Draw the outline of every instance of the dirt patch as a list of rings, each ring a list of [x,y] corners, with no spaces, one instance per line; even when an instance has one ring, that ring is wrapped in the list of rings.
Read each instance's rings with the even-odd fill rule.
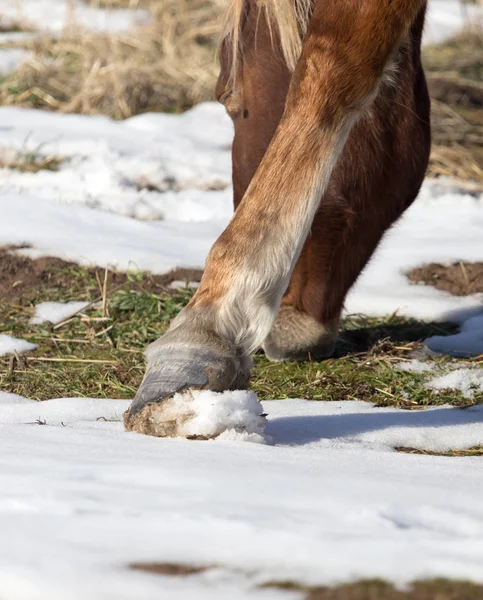
[[[483,586],[463,581],[440,579],[416,582],[407,590],[398,590],[390,583],[379,580],[369,580],[331,588],[327,587],[312,588],[302,586],[292,582],[268,584],[264,587],[305,592],[304,600],[481,600],[483,596]]]
[[[98,280],[103,283],[105,273],[103,268],[83,268],[72,262],[65,261],[54,257],[48,257],[33,259],[18,253],[19,247],[0,247],[0,297],[5,302],[26,306],[30,304],[31,298],[36,297],[45,289],[71,289],[75,283],[83,297],[91,297],[101,292],[92,283]],[[173,281],[196,282],[200,280],[202,271],[194,269],[175,269],[169,273],[161,275],[149,275],[142,280],[142,290],[149,293],[160,294],[169,290],[169,286]],[[108,293],[114,289],[136,289],[139,285],[136,280],[127,273],[109,270],[107,284]]]
[[[202,573],[203,572],[211,568],[207,566],[198,566],[182,564],[168,563],[154,563],[131,563],[128,567],[132,570],[140,571],[152,574],[179,577]]]
[[[414,283],[423,283],[434,287],[440,290],[448,292],[456,296],[463,296],[471,294],[483,292],[483,262],[468,263],[466,262],[458,262],[450,265],[445,265],[437,263],[432,263],[420,268],[416,268],[409,272],[407,276],[410,281]]]

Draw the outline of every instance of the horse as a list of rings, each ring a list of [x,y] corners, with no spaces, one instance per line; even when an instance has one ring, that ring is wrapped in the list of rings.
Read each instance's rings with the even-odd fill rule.
[[[125,417],[125,429],[158,436],[169,435],[162,413],[163,401],[179,391],[206,389],[219,392],[247,387],[252,363],[250,355],[261,346],[268,358],[275,361],[321,359],[332,355],[345,297],[387,231],[415,199],[425,176],[430,150],[430,103],[421,60],[421,42],[427,2],[423,0],[231,0],[220,47],[221,70],[216,89],[217,100],[223,103],[235,126],[232,151],[235,214],[210,251],[200,285],[189,304],[172,322],[167,333],[148,347],[146,375]]]

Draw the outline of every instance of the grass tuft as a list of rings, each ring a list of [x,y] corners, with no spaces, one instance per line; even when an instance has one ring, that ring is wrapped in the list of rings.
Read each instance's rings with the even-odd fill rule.
[[[23,172],[36,173],[42,170],[58,171],[62,165],[63,159],[59,157],[50,155],[45,156],[35,151],[23,153],[21,152],[8,152],[4,151],[0,153],[0,169],[5,168],[17,170]]]

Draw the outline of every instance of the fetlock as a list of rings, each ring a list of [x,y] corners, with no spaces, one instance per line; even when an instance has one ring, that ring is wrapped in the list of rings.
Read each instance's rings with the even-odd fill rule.
[[[306,313],[296,310],[291,305],[282,305],[270,332],[263,344],[263,349],[267,357],[273,361],[292,361],[321,360],[329,357],[333,353],[338,332],[338,324],[328,325],[320,323]]]

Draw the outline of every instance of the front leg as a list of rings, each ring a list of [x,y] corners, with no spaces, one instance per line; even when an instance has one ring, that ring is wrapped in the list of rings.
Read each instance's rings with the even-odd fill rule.
[[[147,352],[147,373],[125,419],[126,429],[154,435],[172,435],[173,429],[166,425],[165,400],[178,391],[193,389],[228,390],[247,386],[250,366],[249,356],[264,340],[272,325],[295,264],[308,234],[321,197],[324,193],[352,126],[372,101],[392,55],[425,2],[421,0],[316,0],[314,9],[298,63],[293,76],[283,116],[267,151],[245,195],[229,225],[211,249],[200,286],[190,303],[173,322],[167,334],[150,346]]]

